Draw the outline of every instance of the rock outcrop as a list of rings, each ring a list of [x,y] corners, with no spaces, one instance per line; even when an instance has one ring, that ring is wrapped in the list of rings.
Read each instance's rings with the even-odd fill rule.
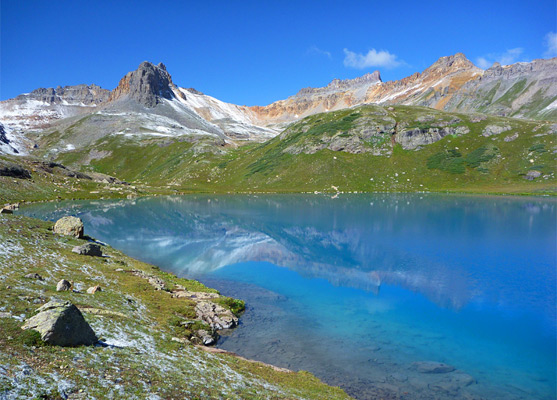
[[[476,79],[466,82],[461,88],[447,103],[444,109],[448,111],[470,112],[479,111],[490,114],[523,118],[544,119],[553,120],[557,119],[557,58],[550,59],[540,59],[529,62],[521,62],[506,66],[496,63]]]
[[[82,255],[101,257],[103,256],[102,251],[100,245],[93,243],[87,243],[79,246],[75,246],[72,250],[72,252]]]
[[[196,304],[195,309],[198,318],[211,326],[211,328],[216,330],[229,329],[235,327],[238,323],[238,318],[229,310],[219,305],[209,301],[201,301]]]
[[[83,222],[79,218],[71,216],[67,216],[58,220],[55,224],[53,229],[54,233],[62,235],[73,236],[77,238],[83,238],[84,228]]]
[[[126,96],[131,98],[146,107],[152,108],[161,102],[161,98],[172,99],[174,96],[173,88],[175,88],[170,75],[162,63],[155,65],[146,61],[139,65],[138,69],[127,74],[121,79],[117,87],[111,93],[109,97],[109,101],[113,101]]]
[[[22,327],[22,329],[33,329],[41,334],[41,339],[50,344],[60,346],[68,346],[91,345],[99,340],[77,307],[68,301],[52,300],[38,309],[38,314],[28,319]]]
[[[18,96],[14,99],[19,101],[32,100],[50,104],[56,104],[84,106],[96,106],[108,100],[110,91],[94,84],[90,85],[80,84],[80,85],[51,88],[38,88],[29,93]]]
[[[412,128],[399,133],[396,137],[396,142],[400,143],[404,149],[409,150],[415,149],[422,146],[434,143],[449,135],[453,135],[460,136],[469,133],[469,128],[465,126],[460,126],[458,127],[450,127],[440,128],[436,127],[428,128]]]
[[[24,179],[31,179],[31,174],[28,170],[17,164],[8,161],[0,160],[0,176],[3,176]]]

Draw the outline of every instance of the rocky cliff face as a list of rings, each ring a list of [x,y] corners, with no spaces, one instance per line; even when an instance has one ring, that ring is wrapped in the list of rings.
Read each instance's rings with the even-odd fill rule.
[[[335,79],[326,86],[319,88],[305,88],[299,91],[296,95],[292,96],[285,100],[281,100],[264,107],[258,106],[250,107],[250,110],[255,113],[261,124],[274,124],[287,123],[312,114],[351,107],[351,106],[361,104],[365,101],[366,94],[369,89],[381,83],[381,78],[378,70],[373,73],[369,73],[359,78],[342,80]]]
[[[418,105],[442,109],[452,96],[461,88],[464,83],[481,75],[483,71],[475,66],[461,52],[452,56],[442,57],[435,63],[421,73],[417,73],[398,81],[382,82],[378,71],[352,80],[334,80],[324,88],[306,88],[286,100],[276,102],[264,107],[251,107],[263,123],[279,123],[289,122],[315,113],[336,110],[366,103]]]
[[[421,73],[417,73],[398,81],[390,81],[375,87],[367,93],[366,102],[382,104],[400,104],[424,106],[439,109],[443,109],[448,100],[461,88],[463,84],[481,75],[483,71],[478,68],[461,53],[441,58]]]
[[[12,99],[0,102],[0,121],[17,134],[30,130],[43,129],[58,120],[90,112],[108,100],[110,92],[96,85],[77,85],[53,88],[40,88],[28,93],[20,95]]]
[[[397,81],[382,82],[377,71],[352,80],[333,80],[327,87],[302,89],[295,96],[276,102],[264,107],[250,107],[262,124],[285,124],[315,113],[337,110],[367,103],[415,105],[450,111],[473,112],[482,112],[490,114],[552,120],[557,120],[557,59],[538,60],[528,63],[518,63],[508,66],[501,66],[497,64],[485,71],[477,67],[461,53],[450,56],[442,57],[425,70]]]
[[[132,98],[145,107],[152,108],[161,103],[163,99],[171,100],[174,96],[173,88],[176,88],[172,81],[171,77],[163,63],[156,65],[146,61],[141,63],[137,70],[130,72],[120,80],[119,85],[110,93],[109,101],[114,101],[124,97]]]
[[[557,58],[535,60],[529,63],[518,63],[507,66],[502,66],[497,62],[476,79],[466,82],[456,94],[449,100],[444,108],[450,111],[470,112],[476,111],[503,116],[509,116],[525,118],[557,120]]]
[[[104,102],[109,98],[110,91],[93,84],[87,85],[81,85],[60,87],[54,88],[40,88],[35,90],[30,93],[17,96],[14,100],[23,102],[32,100],[50,104],[56,104],[80,106],[94,106]]]

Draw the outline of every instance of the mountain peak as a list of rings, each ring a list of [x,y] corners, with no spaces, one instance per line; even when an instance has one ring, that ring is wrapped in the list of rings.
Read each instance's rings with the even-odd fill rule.
[[[146,107],[151,108],[160,103],[162,98],[170,99],[174,97],[172,89],[174,85],[171,77],[163,63],[156,65],[147,61],[143,61],[139,66],[137,70],[129,72],[120,81],[117,87],[111,93],[109,101],[113,101],[125,97],[131,98]]]
[[[453,55],[441,57],[433,64],[428,68],[424,71],[424,75],[427,71],[428,73],[435,72],[450,73],[459,70],[465,70],[478,68],[469,60],[468,60],[464,54],[459,52]]]

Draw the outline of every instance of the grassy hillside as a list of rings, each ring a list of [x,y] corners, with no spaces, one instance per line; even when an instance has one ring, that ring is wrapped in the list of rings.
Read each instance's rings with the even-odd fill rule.
[[[281,399],[285,398],[342,399],[350,398],[341,390],[327,386],[307,372],[284,372],[262,364],[248,361],[226,354],[212,354],[184,339],[188,336],[187,329],[180,323],[195,317],[194,304],[189,300],[172,297],[170,291],[154,289],[145,276],[153,277],[170,289],[178,285],[195,292],[216,292],[195,281],[178,278],[155,267],[130,258],[108,246],[103,246],[104,257],[81,256],[71,252],[72,247],[86,241],[52,234],[52,223],[3,213],[0,217],[0,336],[0,398],[53,399],[112,398],[119,399],[174,398]],[[70,301],[78,307],[102,341],[113,346],[84,346],[68,348],[46,345],[34,331],[21,331],[23,320],[33,315],[36,309],[54,297]],[[74,291],[56,292],[56,284],[62,278],[73,282]],[[86,288],[99,284],[103,290],[92,294],[86,293]],[[39,274],[43,279],[25,278],[29,273]]]
[[[118,136],[103,139],[95,144],[95,152],[104,157],[91,159],[89,150],[63,153],[57,158],[62,162],[79,168],[111,174],[137,184],[151,185],[175,192],[201,191],[218,192],[251,191],[265,192],[334,191],[333,186],[342,191],[452,191],[510,193],[555,193],[556,186],[555,173],[555,127],[551,123],[481,115],[472,115],[444,112],[421,107],[401,106],[385,107],[363,106],[356,108],[310,116],[292,125],[280,135],[265,143],[248,145],[239,148],[216,146],[208,140],[192,142],[155,138],[139,142]],[[451,132],[440,140],[410,148],[415,137],[408,136],[409,131],[430,133],[436,131]],[[530,171],[538,171],[540,175],[531,180],[525,179]],[[502,133],[492,133],[491,127],[502,129]]]

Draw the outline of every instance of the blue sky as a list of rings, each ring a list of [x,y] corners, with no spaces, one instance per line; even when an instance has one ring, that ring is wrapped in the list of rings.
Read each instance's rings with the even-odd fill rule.
[[[113,90],[121,77],[145,60],[165,63],[176,84],[182,87],[192,87],[222,100],[238,104],[263,105],[285,98],[308,86],[324,86],[334,78],[353,78],[378,69],[384,81],[399,79],[426,68],[442,56],[462,52],[477,65],[484,67],[495,61],[507,63],[557,56],[556,0],[516,1],[353,1],[148,1],[58,0],[54,1],[0,0],[1,22],[0,99],[4,100],[37,88],[94,83]]]

